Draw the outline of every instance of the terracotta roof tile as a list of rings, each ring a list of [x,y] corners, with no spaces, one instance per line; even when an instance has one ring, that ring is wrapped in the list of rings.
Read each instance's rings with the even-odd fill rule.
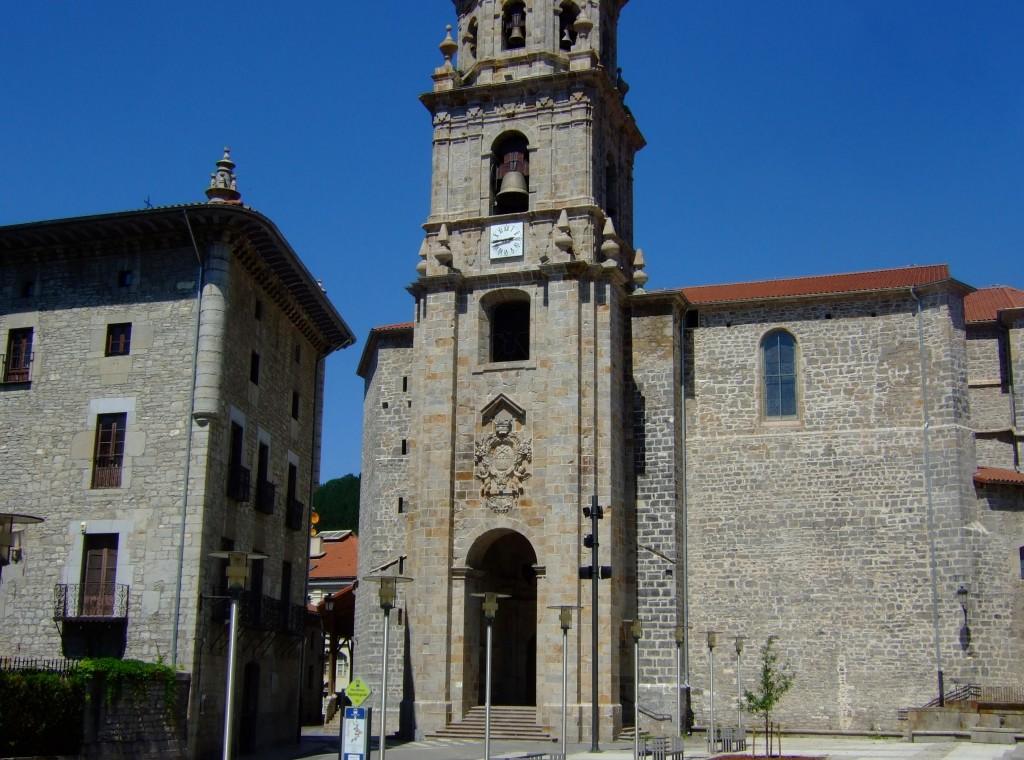
[[[991,322],[996,321],[998,312],[1003,309],[1024,307],[1024,292],[1015,288],[1003,286],[996,286],[977,290],[964,298],[965,310],[965,318],[968,323]]]
[[[352,577],[357,576],[358,537],[354,534],[350,534],[337,541],[324,541],[322,545],[324,556],[312,561],[310,565],[309,577],[318,579]]]
[[[372,328],[372,332],[380,333],[383,332],[391,332],[402,331],[414,328],[414,322],[409,322],[399,323],[377,326]]]
[[[695,305],[792,297],[861,292],[880,291],[937,283],[951,279],[948,266],[943,264],[849,273],[716,285],[699,286],[683,288],[681,292],[690,303]]]
[[[1024,474],[1015,470],[989,467],[979,466],[974,475],[974,483],[979,484],[1009,485],[1024,486]]]

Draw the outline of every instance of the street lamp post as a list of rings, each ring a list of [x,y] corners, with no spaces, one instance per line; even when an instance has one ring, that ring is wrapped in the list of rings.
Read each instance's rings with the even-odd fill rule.
[[[12,561],[18,562],[22,551],[15,545],[15,535],[18,531],[14,526],[43,522],[43,518],[10,512],[0,512],[0,571]]]
[[[744,636],[738,634],[735,638],[735,649],[737,658],[736,665],[737,691],[737,731],[742,732],[743,721],[742,720],[742,701],[741,678],[740,672],[741,664],[741,657],[744,645]]]
[[[564,759],[567,755],[567,698],[568,664],[567,639],[572,622],[572,610],[577,608],[571,605],[550,606],[549,609],[559,609],[559,621],[562,633],[562,681],[561,704],[561,725],[562,753]]]
[[[709,655],[710,676],[709,681],[709,727],[707,733],[707,738],[709,750],[713,752],[715,748],[715,729],[714,706],[714,648],[717,643],[717,632],[709,630],[706,639]]]
[[[267,559],[267,555],[261,553],[238,551],[219,551],[209,554],[214,558],[228,560],[226,573],[230,603],[228,663],[227,671],[223,737],[222,760],[230,760],[232,754],[234,699],[234,686],[236,671],[238,618],[239,600],[244,589],[249,570],[249,562]]]
[[[389,632],[390,612],[395,605],[398,583],[410,582],[412,578],[402,576],[382,575],[367,576],[367,580],[372,580],[379,583],[379,604],[383,612],[383,633],[382,674],[380,704],[379,756],[381,760],[386,760],[386,723],[389,640]]]
[[[640,738],[639,713],[639,646],[643,633],[642,623],[639,618],[631,621],[624,621],[624,623],[629,623],[629,630],[633,640],[634,648],[633,656],[634,696],[634,760],[640,760],[639,736]]]
[[[486,654],[485,677],[485,735],[484,760],[490,760],[490,733],[491,711],[491,672],[492,650],[492,629],[498,606],[498,599],[509,598],[510,595],[491,592],[473,593],[474,597],[483,598],[483,610],[486,621]]]

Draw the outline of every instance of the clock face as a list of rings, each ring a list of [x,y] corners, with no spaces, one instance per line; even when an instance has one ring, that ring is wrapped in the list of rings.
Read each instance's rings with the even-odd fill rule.
[[[512,222],[493,225],[490,229],[490,256],[492,260],[522,256],[524,251],[523,222]]]

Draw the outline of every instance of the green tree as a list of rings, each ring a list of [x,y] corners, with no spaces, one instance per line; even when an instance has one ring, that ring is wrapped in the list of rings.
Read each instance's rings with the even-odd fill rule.
[[[359,506],[360,476],[351,473],[321,484],[314,493],[313,505],[320,518],[320,523],[316,526],[318,530],[351,530],[358,534],[359,526]]]
[[[753,714],[763,715],[765,724],[766,756],[772,756],[773,750],[768,739],[771,714],[775,707],[792,685],[794,676],[789,663],[779,665],[779,657],[774,645],[775,638],[770,636],[760,650],[760,668],[757,692],[752,692],[748,690],[744,691],[745,710]]]

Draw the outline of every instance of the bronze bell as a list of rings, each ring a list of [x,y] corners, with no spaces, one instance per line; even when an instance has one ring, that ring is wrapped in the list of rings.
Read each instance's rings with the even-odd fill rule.
[[[512,170],[505,173],[501,181],[500,189],[497,194],[497,198],[505,200],[511,200],[517,197],[524,197],[528,196],[528,188],[525,176],[519,171]]]
[[[525,45],[525,35],[522,26],[517,23],[510,28],[508,41],[510,47],[520,47]]]

